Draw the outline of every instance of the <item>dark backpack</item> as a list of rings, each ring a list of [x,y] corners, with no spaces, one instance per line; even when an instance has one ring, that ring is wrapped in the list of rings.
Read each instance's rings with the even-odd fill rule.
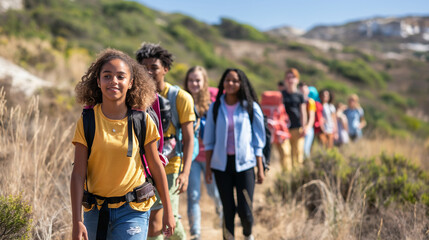
[[[173,136],[174,140],[174,146],[170,146],[169,141],[170,140],[166,140],[165,147],[165,151],[163,151],[163,154],[170,157],[175,156],[182,156],[183,151],[182,134],[181,126],[177,110],[176,99],[180,89],[180,87],[178,86],[171,85],[167,94],[167,98],[160,96],[159,97],[160,102],[161,120],[164,131],[165,134],[169,126],[170,121],[176,130],[176,134]],[[194,111],[196,116],[196,120],[194,123],[194,135],[196,138],[194,138],[194,145],[192,159],[195,159],[199,152],[199,148],[198,141],[195,140],[198,136],[199,127],[198,122],[199,116],[194,105]]]
[[[269,170],[270,160],[271,146],[271,142],[272,134],[269,128],[268,119],[266,115],[264,115],[264,119],[265,137],[265,145],[263,149],[263,156],[262,160],[263,160],[264,171],[268,171]]]
[[[168,129],[170,121],[171,121],[171,106],[169,100],[165,98],[160,95],[158,95],[160,111],[162,127],[164,134],[167,129]]]
[[[268,121],[267,117],[264,114],[264,120],[265,138],[265,145],[263,149],[263,153],[262,160],[264,171],[268,171],[269,169],[270,162],[271,142],[271,131],[269,130]],[[217,114],[218,116],[218,111],[220,106],[220,102],[215,102],[213,108],[213,119],[215,124],[216,124]],[[251,125],[253,132],[253,124],[252,126],[253,120],[253,109],[249,111],[248,112],[248,113]]]

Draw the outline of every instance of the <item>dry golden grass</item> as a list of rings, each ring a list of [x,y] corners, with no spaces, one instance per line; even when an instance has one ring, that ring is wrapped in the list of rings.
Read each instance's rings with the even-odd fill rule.
[[[420,205],[392,205],[388,207],[375,209],[371,206],[366,206],[366,197],[364,193],[367,186],[357,186],[349,187],[346,198],[341,195],[338,180],[336,185],[332,185],[329,178],[313,180],[301,186],[293,198],[285,202],[279,198],[269,199],[264,195],[265,191],[256,190],[256,195],[264,199],[263,201],[256,201],[255,207],[256,225],[255,230],[257,239],[291,239],[310,240],[315,239],[334,240],[351,239],[355,240],[368,239],[429,239],[429,220],[427,216],[428,208]],[[357,142],[344,146],[340,149],[346,156],[369,157],[379,156],[383,152],[389,155],[399,154],[415,160],[417,164],[427,164],[427,152],[422,143],[412,139],[407,140],[384,138],[379,137],[374,139],[362,139]],[[273,165],[269,174],[266,189],[271,188],[274,179],[286,173],[281,172],[276,154],[273,154]],[[357,180],[360,176],[360,171],[356,171],[353,178]],[[318,206],[311,212],[308,207],[314,205]],[[315,145],[316,152],[319,146]]]
[[[429,146],[425,147],[425,141],[418,139],[415,138],[383,137],[376,134],[376,136],[371,138],[364,138],[356,142],[353,142],[347,145],[341,147],[341,151],[347,156],[354,156],[366,158],[381,155],[379,154],[383,152],[389,155],[399,154],[411,160],[425,169],[429,171]],[[426,142],[429,143],[429,139],[427,139]]]
[[[38,108],[38,97],[33,98],[25,108],[18,106],[9,109],[5,107],[6,100],[4,90],[0,88],[0,177],[0,195],[15,195],[22,194],[24,200],[28,201],[32,205],[33,213],[33,239],[66,239],[70,232],[70,225],[71,213],[70,206],[69,181],[72,168],[72,149],[70,141],[72,125],[64,125],[60,119],[51,119],[45,116],[40,116]]]

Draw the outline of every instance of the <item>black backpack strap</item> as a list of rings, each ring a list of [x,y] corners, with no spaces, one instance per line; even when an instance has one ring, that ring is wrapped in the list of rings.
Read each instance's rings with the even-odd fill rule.
[[[133,118],[132,110],[130,109],[129,108],[127,113],[128,137],[128,146],[127,157],[132,157],[133,143],[133,132],[132,128]]]
[[[95,133],[95,119],[94,112],[93,108],[85,108],[87,109],[83,109],[82,113],[83,123],[84,133],[87,144],[88,152],[88,158],[89,158],[91,151],[92,146]]]
[[[95,133],[95,117],[93,108],[85,108],[82,113],[84,133],[87,144],[88,152],[88,159],[92,151],[91,150]],[[97,229],[96,240],[103,240],[107,238],[107,228],[109,220],[109,214],[108,205],[106,201],[100,210],[99,216],[99,220],[97,225]]]
[[[152,106],[151,106],[147,108],[145,112],[151,117],[156,126],[157,129],[160,135],[162,134],[160,128],[162,128],[159,123],[159,118],[156,112]],[[157,149],[159,148],[160,142],[161,141],[157,141]]]
[[[143,158],[143,156],[145,153],[144,145],[146,134],[146,112],[142,111],[135,110],[131,110],[131,115],[132,121],[134,128],[139,144],[141,160],[146,174],[146,178],[152,180],[151,176],[148,171],[148,167],[145,162]]]
[[[220,105],[220,99],[219,101],[215,101],[213,107],[213,120],[216,125],[216,122],[217,118]]]

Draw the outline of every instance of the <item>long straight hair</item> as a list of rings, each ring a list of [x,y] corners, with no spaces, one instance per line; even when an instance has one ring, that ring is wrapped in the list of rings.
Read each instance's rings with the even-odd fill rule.
[[[249,80],[246,75],[242,70],[233,68],[226,69],[221,78],[218,87],[219,90],[213,108],[213,113],[214,121],[216,121],[218,111],[220,104],[220,99],[223,94],[224,90],[224,84],[227,74],[232,71],[236,72],[239,78],[240,82],[240,88],[237,94],[237,98],[239,99],[240,105],[244,107],[244,101],[248,102],[247,103],[246,109],[249,115],[250,120],[252,123],[253,109],[253,104],[254,102],[258,103],[258,99],[256,94]]]
[[[184,82],[184,89],[192,95],[194,99],[194,103],[198,112],[199,115],[201,116],[205,114],[208,111],[210,103],[210,94],[208,90],[208,76],[207,72],[203,67],[199,66],[194,66],[187,71],[186,76]],[[197,71],[201,72],[203,77],[202,82],[203,80],[203,85],[201,90],[195,95],[197,96],[193,96],[188,87],[189,77],[190,74]]]

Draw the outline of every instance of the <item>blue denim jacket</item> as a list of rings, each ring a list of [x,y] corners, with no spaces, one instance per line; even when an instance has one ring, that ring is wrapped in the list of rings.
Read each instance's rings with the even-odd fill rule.
[[[236,157],[236,171],[239,172],[244,171],[256,166],[256,156],[262,156],[263,154],[262,150],[265,145],[265,132],[263,115],[260,106],[256,103],[253,104],[254,111],[253,116],[252,126],[245,106],[247,106],[247,102],[243,102],[244,106],[238,105],[233,114],[234,126],[235,153]],[[225,95],[222,96],[216,123],[213,120],[213,107],[214,103],[212,103],[207,114],[204,136],[203,141],[206,150],[213,150],[211,161],[211,168],[222,171],[226,171],[227,158],[226,146],[227,142],[228,122],[227,111],[225,104]]]

